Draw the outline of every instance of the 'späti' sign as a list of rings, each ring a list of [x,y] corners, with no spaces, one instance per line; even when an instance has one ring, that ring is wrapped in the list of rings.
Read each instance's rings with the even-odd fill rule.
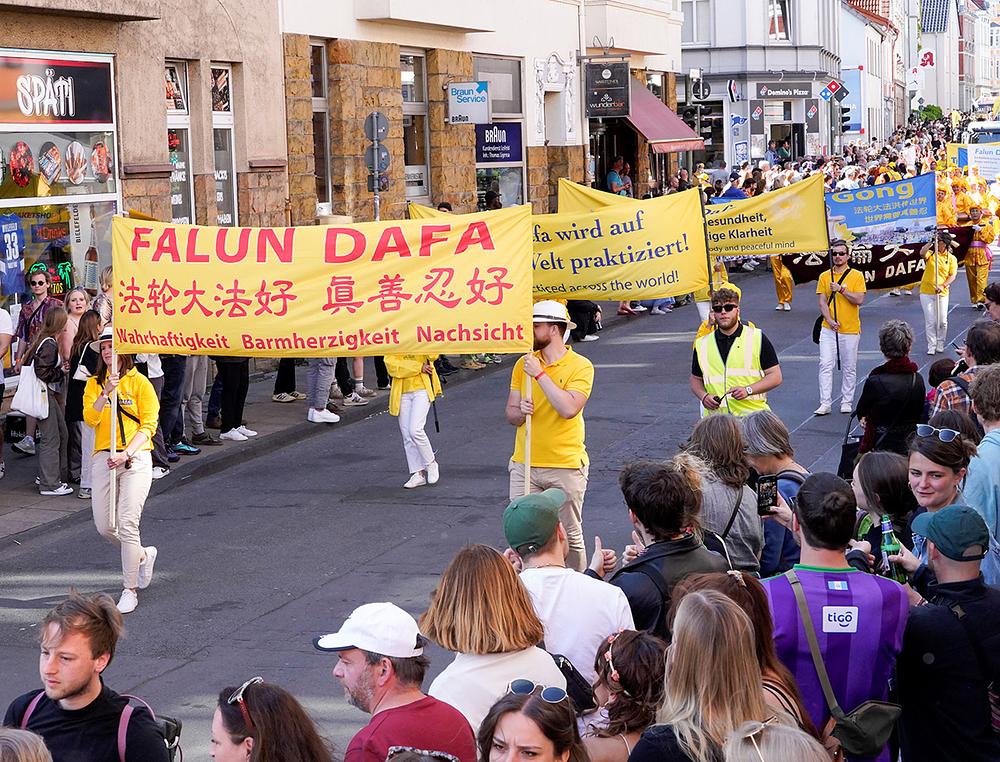
[[[114,281],[114,332],[117,351],[231,356],[304,357],[422,353],[523,352],[532,347],[531,309],[532,299],[530,206],[521,206],[485,213],[435,219],[285,228],[217,228],[114,218],[112,229]]]

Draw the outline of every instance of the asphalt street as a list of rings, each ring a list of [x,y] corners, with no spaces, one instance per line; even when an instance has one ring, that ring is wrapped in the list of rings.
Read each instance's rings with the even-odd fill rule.
[[[218,691],[258,674],[289,689],[303,701],[340,751],[367,717],[347,704],[331,673],[334,659],[311,648],[312,637],[335,630],[352,609],[364,602],[390,599],[417,616],[424,610],[439,574],[459,547],[476,541],[503,547],[499,518],[507,502],[507,467],[514,432],[502,417],[512,357],[498,369],[450,389],[438,404],[441,433],[427,425],[441,465],[441,483],[411,491],[401,489],[408,476],[396,420],[382,413],[256,457],[222,472],[178,482],[148,501],[142,523],[143,542],[160,548],[153,586],[141,593],[139,610],[126,617],[128,633],[105,677],[111,687],[143,697],[159,712],[183,719],[185,758],[207,760],[210,723]],[[669,315],[636,317],[604,332],[600,341],[577,346],[596,366],[595,388],[585,412],[591,469],[583,523],[590,548],[595,534],[619,550],[628,540],[630,527],[617,484],[617,472],[628,459],[670,457],[697,419],[697,403],[688,388],[693,333],[699,318],[689,305]],[[0,703],[38,686],[36,622],[69,590],[121,592],[117,552],[98,536],[87,513],[0,541]],[[763,328],[778,350],[785,381],[769,400],[792,432],[798,460],[814,470],[835,469],[847,415],[812,417],[817,398],[817,351],[809,336],[817,311],[813,285],[796,287],[793,312],[777,313],[770,273],[734,276],[744,291],[743,317]],[[912,359],[925,368],[922,318],[917,295],[895,299],[873,292],[863,308],[858,392],[865,372],[881,362],[876,328],[891,316],[909,320],[917,336]],[[949,339],[959,335],[981,314],[969,308],[963,274],[953,289]],[[441,671],[450,657],[435,649],[432,670]]]

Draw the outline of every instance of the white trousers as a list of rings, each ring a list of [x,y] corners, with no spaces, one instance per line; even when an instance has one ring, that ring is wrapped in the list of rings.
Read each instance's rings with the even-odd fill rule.
[[[100,534],[113,543],[120,545],[123,580],[123,588],[136,589],[139,566],[143,553],[138,526],[152,480],[152,460],[150,451],[142,451],[133,456],[131,468],[119,467],[113,476],[107,465],[108,452],[100,451],[92,455],[92,510],[96,527]],[[116,529],[110,527],[110,482],[112,478],[117,478]]]
[[[92,466],[93,460],[90,454],[94,451],[95,437],[96,433],[94,428],[82,421],[75,424],[80,427],[81,433],[81,466],[80,487],[88,489],[92,487]]]
[[[411,474],[424,470],[428,464],[434,462],[435,455],[425,430],[426,419],[431,406],[431,402],[425,390],[404,393],[401,398],[398,420],[407,461],[408,469]]]
[[[853,404],[856,382],[856,369],[860,334],[839,334],[824,326],[821,330],[820,338],[819,389],[821,405],[832,405],[833,372],[836,366],[838,346],[840,355],[842,375],[841,391],[842,403]]]
[[[937,295],[925,294],[920,294],[920,301],[924,317],[927,346],[929,352],[940,352],[944,350],[948,324],[948,312],[949,298],[948,294]]]

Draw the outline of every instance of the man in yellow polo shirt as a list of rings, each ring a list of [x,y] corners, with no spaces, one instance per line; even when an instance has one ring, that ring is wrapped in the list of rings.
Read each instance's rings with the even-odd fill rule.
[[[859,309],[865,298],[866,286],[863,274],[849,267],[849,251],[846,241],[836,240],[831,243],[832,270],[825,270],[819,278],[816,290],[820,312],[824,318],[820,335],[819,391],[820,395],[820,405],[813,413],[818,416],[827,415],[832,411],[833,370],[839,353],[842,376],[840,413],[852,413],[856,381],[856,369],[861,327]]]
[[[589,461],[586,450],[583,410],[592,391],[594,372],[592,363],[565,344],[566,330],[574,328],[565,306],[556,301],[546,300],[535,303],[533,312],[534,351],[517,360],[513,368],[505,413],[508,422],[517,428],[514,452],[509,465],[509,496],[512,500],[524,494],[526,421],[531,414],[530,492],[540,492],[553,487],[561,489],[567,495],[559,513],[569,544],[568,567],[583,571],[586,567],[586,551],[582,527],[582,509],[589,476]],[[530,400],[523,394],[526,380],[531,382]]]
[[[948,323],[949,290],[957,275],[958,267],[957,259],[951,252],[951,248],[956,245],[953,234],[946,230],[939,230],[936,251],[932,253],[933,243],[926,244],[921,250],[925,260],[925,269],[920,285],[920,300],[924,316],[928,355],[944,352]]]

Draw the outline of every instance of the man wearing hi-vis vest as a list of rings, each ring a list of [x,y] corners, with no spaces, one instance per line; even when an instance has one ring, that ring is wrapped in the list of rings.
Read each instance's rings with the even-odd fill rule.
[[[782,376],[776,353],[771,343],[759,328],[740,322],[740,295],[731,288],[723,287],[713,293],[711,302],[716,329],[696,340],[694,347],[690,385],[692,391],[701,403],[703,416],[719,411],[741,417],[760,410],[767,410],[766,393],[782,384]]]

